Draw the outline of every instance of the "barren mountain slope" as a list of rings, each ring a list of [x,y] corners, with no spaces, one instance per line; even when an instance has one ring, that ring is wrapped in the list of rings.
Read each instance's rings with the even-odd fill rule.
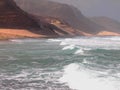
[[[46,0],[35,0],[37,1],[29,0],[15,0],[17,3],[21,8],[29,13],[33,14],[34,15],[38,15],[38,16],[40,15],[48,17],[49,15],[49,17],[53,17],[58,18],[65,21],[71,26],[76,29],[78,29],[84,32],[94,34],[99,33],[97,32],[104,30],[102,29],[104,28],[99,25],[93,22],[87,18],[83,15],[82,14],[78,9],[72,6],[65,4],[63,4],[59,3]]]

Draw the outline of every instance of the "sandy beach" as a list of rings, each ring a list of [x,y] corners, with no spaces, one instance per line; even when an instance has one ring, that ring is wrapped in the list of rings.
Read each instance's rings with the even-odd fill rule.
[[[43,38],[47,36],[43,35],[37,34],[31,32],[27,30],[21,29],[20,30],[16,29],[0,29],[0,38],[1,40],[15,38],[26,38],[24,37],[28,38],[26,37],[31,38]]]

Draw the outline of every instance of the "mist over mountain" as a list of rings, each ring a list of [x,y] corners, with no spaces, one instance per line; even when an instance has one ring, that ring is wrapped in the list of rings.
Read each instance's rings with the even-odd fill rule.
[[[16,0],[18,5],[24,10],[29,13],[34,15],[38,16],[42,15],[40,16],[53,17],[58,18],[65,21],[66,22],[71,26],[76,29],[78,29],[84,32],[93,34],[97,33],[102,30],[102,27],[91,21],[83,15],[80,11],[81,10],[79,10],[73,6],[65,4],[61,4],[59,3],[46,0],[35,0],[37,1],[29,0]]]
[[[107,31],[108,30],[112,32],[116,32],[120,33],[120,22],[110,18],[106,17],[93,17],[89,19],[91,19],[91,20],[100,25],[104,27],[104,29],[105,27]]]
[[[54,1],[62,3],[66,3],[72,5],[73,5],[79,9],[80,11],[81,9],[81,11],[84,15],[88,17],[99,16],[103,16],[107,17],[120,21],[120,11],[119,13],[120,7],[120,0],[51,0]]]
[[[62,21],[54,18],[45,17],[39,16],[39,18],[36,16],[29,14],[21,9],[20,7],[16,5],[16,3],[12,0],[0,0],[0,13],[1,11],[0,16],[0,39],[16,38],[21,37],[19,38],[28,37],[54,37],[67,36],[82,35],[80,34],[82,33],[78,32],[69,26],[66,25],[68,24],[62,23]],[[51,24],[51,20],[55,22],[55,23],[58,22],[59,24],[58,26],[53,24]],[[62,25],[66,26],[66,28],[68,27],[67,31],[65,28],[62,28]],[[49,22],[48,20],[49,18]]]
[[[0,6],[0,12],[3,12],[1,13],[0,14],[0,29],[12,29],[10,30],[14,29],[21,30],[21,29],[28,30],[32,32],[37,34],[50,35],[57,35],[57,33],[55,33],[54,28],[55,30],[54,26],[44,21],[40,21],[38,22],[35,18],[34,20],[33,16],[25,12],[19,8],[13,0],[1,0],[0,3],[1,3]]]
[[[0,38],[3,37],[7,38],[26,37],[62,37],[81,36],[94,36],[98,35],[102,36],[109,35],[120,35],[119,24],[119,23],[114,21],[114,22],[107,19],[100,18],[99,20],[97,19],[90,19],[84,16],[79,9],[71,5],[65,4],[63,4],[56,2],[45,0],[35,0],[37,1],[29,0],[15,0],[15,2],[12,0],[1,0],[0,3]],[[103,25],[102,22],[106,22],[105,21],[109,21]],[[102,20],[104,21],[100,21],[101,20]]]

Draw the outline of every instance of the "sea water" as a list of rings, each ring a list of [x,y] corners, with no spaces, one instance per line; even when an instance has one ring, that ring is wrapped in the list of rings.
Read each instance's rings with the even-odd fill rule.
[[[46,39],[17,39],[6,41],[1,41],[0,44],[0,90],[120,90],[120,37],[78,37],[74,38],[68,38]]]

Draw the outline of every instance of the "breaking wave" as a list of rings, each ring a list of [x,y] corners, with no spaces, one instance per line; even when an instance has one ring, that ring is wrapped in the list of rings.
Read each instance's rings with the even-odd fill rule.
[[[63,76],[58,80],[62,83],[66,83],[70,88],[80,90],[120,90],[120,85],[119,81],[115,78],[109,75],[108,74],[107,72],[103,72],[91,70],[87,69],[81,65],[79,64],[73,63],[69,65],[68,64],[65,68],[64,66],[64,72]],[[105,76],[107,77],[102,77],[102,73]]]

